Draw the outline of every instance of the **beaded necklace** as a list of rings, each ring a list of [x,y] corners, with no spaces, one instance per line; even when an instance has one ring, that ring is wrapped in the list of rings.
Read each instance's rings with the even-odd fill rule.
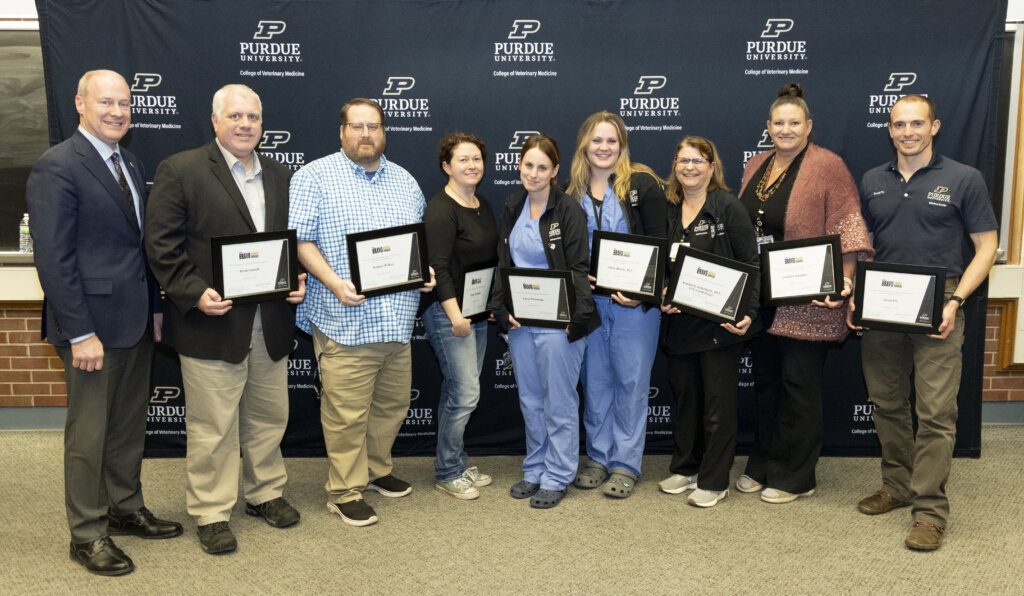
[[[788,172],[788,165],[781,174],[770,186],[767,182],[774,167],[776,155],[773,154],[763,174],[755,188],[755,194],[760,202],[755,221],[755,231],[757,236],[763,236],[762,230],[764,222],[763,218],[765,213],[764,208],[766,201],[771,198],[781,185],[785,178]]]

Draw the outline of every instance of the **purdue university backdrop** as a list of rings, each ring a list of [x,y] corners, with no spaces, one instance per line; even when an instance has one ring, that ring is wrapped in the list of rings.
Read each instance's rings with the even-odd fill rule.
[[[153,174],[162,158],[211,140],[210,103],[214,90],[227,83],[245,83],[262,95],[265,131],[260,149],[294,169],[340,148],[337,111],[355,95],[378,99],[387,114],[387,156],[414,174],[428,199],[446,182],[435,161],[439,138],[457,129],[477,133],[488,145],[487,173],[478,191],[496,206],[518,186],[518,148],[534,130],[559,140],[567,175],[579,123],[590,113],[604,109],[620,114],[629,128],[632,157],[668,175],[674,145],[686,134],[712,138],[722,151],[727,181],[736,190],[743,167],[752,154],[772,147],[765,128],[768,107],[782,83],[797,81],[804,85],[814,121],[814,141],[844,157],[854,177],[894,156],[885,127],[892,104],[903,93],[925,93],[937,102],[942,125],[938,151],[979,168],[991,187],[996,161],[996,100],[1006,0],[862,0],[856,3],[809,0],[515,0],[292,0],[37,0],[52,143],[68,138],[78,125],[73,101],[78,77],[87,69],[110,68],[123,74],[133,89],[133,129],[124,141]],[[860,342],[853,336],[828,356],[824,393],[826,455],[869,455],[878,451],[860,368]],[[468,451],[475,455],[522,453],[525,446],[513,375],[499,366],[506,345],[492,329],[482,384],[482,399],[466,433]],[[433,453],[440,374],[419,322],[413,336],[414,369],[411,408],[395,448],[396,455],[427,455]],[[316,456],[324,453],[314,381],[316,366],[309,337],[299,336],[290,366],[291,417],[283,448],[289,456]],[[155,366],[146,454],[176,457],[184,453],[184,398],[175,354],[161,349]],[[968,304],[957,455],[979,456],[985,288]],[[662,358],[655,363],[649,402],[648,453],[670,452],[672,405]],[[750,444],[755,411],[749,354],[742,362],[740,452]]]

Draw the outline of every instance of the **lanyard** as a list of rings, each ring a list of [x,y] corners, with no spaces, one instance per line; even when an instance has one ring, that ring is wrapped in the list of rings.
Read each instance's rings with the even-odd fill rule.
[[[603,211],[603,200],[599,201],[591,197],[590,196],[592,210],[594,214],[596,222],[596,229],[601,230]],[[598,202],[600,202],[600,207],[596,206]]]

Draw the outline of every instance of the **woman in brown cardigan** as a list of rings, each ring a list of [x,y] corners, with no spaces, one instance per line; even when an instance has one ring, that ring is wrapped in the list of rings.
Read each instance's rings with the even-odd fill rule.
[[[870,257],[873,252],[860,209],[859,195],[852,176],[839,156],[808,141],[813,126],[800,84],[791,83],[783,87],[771,107],[767,128],[776,148],[752,157],[745,168],[740,198],[752,220],[760,244],[837,234],[841,237],[844,276],[843,301],[824,300],[802,305],[763,309],[760,318],[767,329],[751,342],[758,412],[755,443],[744,473],[736,483],[741,492],[760,491],[762,500],[771,503],[785,503],[813,494],[816,487],[815,468],[821,449],[823,429],[821,394],[823,369],[828,346],[847,337],[845,314],[857,260]]]

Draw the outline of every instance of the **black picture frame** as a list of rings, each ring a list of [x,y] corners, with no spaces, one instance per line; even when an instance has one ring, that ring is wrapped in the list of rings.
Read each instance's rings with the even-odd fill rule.
[[[942,267],[937,267],[870,261],[862,261],[857,263],[856,279],[854,296],[856,308],[853,313],[853,324],[870,329],[908,333],[937,334],[942,321],[942,312],[945,305],[945,291],[946,269]],[[869,272],[878,272],[891,274],[893,283],[901,282],[900,277],[909,275],[930,277],[929,284],[919,306],[918,315],[920,323],[911,324],[890,320],[864,317],[865,293],[873,290],[873,284],[866,281]]]
[[[575,291],[571,272],[564,270],[500,267],[499,271],[507,310],[522,326],[528,326],[561,329],[565,329],[571,321],[575,311]],[[534,318],[517,315],[513,304],[513,295],[510,277],[526,277],[558,279],[562,280],[561,291],[560,298],[559,320]]]
[[[687,246],[680,246],[676,254],[675,260],[672,264],[672,271],[665,298],[666,304],[671,304],[682,312],[704,319],[719,323],[738,323],[746,314],[747,306],[750,302],[753,286],[750,282],[758,273],[758,267],[716,255]],[[742,286],[736,295],[731,294],[729,303],[735,305],[735,309],[732,315],[725,313],[717,313],[688,304],[678,302],[674,300],[684,265],[689,258],[710,263],[717,267],[738,271],[744,275]]]
[[[827,296],[834,300],[842,300],[841,293],[843,289],[843,271],[840,235],[830,235],[825,236],[770,243],[760,245],[761,273],[762,278],[761,289],[761,301],[763,305],[773,307],[791,305],[805,305],[814,300],[821,300]],[[785,296],[776,298],[773,294],[772,273],[769,254],[776,251],[819,246],[828,245],[831,255],[832,290],[806,294]],[[826,271],[823,271],[823,283]]]
[[[498,276],[498,264],[497,259],[485,262],[477,263],[464,268],[463,275],[463,283],[467,276],[474,272],[494,268],[494,276]],[[471,322],[475,323],[489,319],[491,311],[485,307],[485,310],[468,317]],[[461,314],[463,306],[466,290],[465,283],[464,283],[462,295],[458,297],[457,302]],[[489,300],[493,285],[494,277],[492,276],[491,283],[487,286],[488,298],[484,305],[489,304]]]
[[[403,225],[356,233],[348,234],[346,240],[349,259],[350,278],[356,289],[356,293],[368,298],[397,293],[420,288],[429,282],[429,260],[427,250],[425,225],[421,222]],[[408,235],[415,234],[412,250],[409,256],[409,279],[400,283],[370,288],[364,288],[357,251],[357,245],[363,242],[379,240],[385,238]]]
[[[296,229],[289,230],[217,236],[211,237],[211,247],[213,287],[224,300],[231,300],[235,305],[276,300],[287,298],[290,293],[298,289],[299,266],[297,252]],[[285,245],[278,268],[276,286],[275,290],[232,295],[227,295],[225,291],[224,274],[224,250],[237,250],[243,253],[247,251],[247,245],[269,241],[283,241]]]
[[[591,254],[590,272],[597,280],[594,284],[594,294],[609,296],[617,292],[628,298],[633,299],[656,306],[662,304],[662,292],[665,282],[665,256],[667,249],[667,240],[639,235],[618,233],[600,230],[594,230]],[[647,265],[649,275],[654,276],[649,280],[652,286],[650,292],[626,289],[601,284],[601,278],[598,274],[600,263],[600,244],[605,240],[651,247],[655,248],[652,257]]]

